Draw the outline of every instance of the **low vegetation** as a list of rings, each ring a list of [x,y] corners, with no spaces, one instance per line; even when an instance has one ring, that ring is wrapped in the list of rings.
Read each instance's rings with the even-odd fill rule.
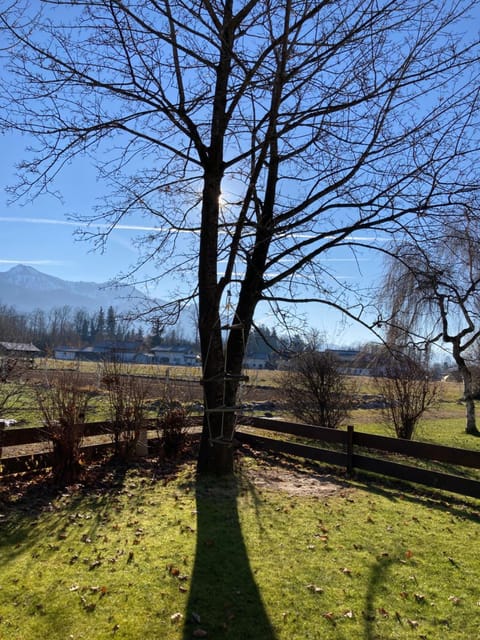
[[[186,403],[177,400],[176,378],[170,371],[150,398],[142,397],[158,420],[159,456],[129,465],[99,462],[87,468],[81,482],[62,489],[55,488],[49,475],[5,479],[0,488],[0,637],[23,640],[79,638],[145,640],[187,640],[198,637],[235,640],[314,640],[445,638],[459,640],[475,638],[480,603],[477,590],[478,546],[473,544],[480,519],[479,502],[428,492],[418,493],[394,483],[364,484],[361,476],[356,480],[331,479],[324,467],[286,458],[241,453],[235,479],[196,479],[193,460],[185,452]],[[442,403],[427,411],[415,437],[423,440],[480,450],[480,439],[466,435],[458,385],[442,384]],[[385,433],[378,408],[355,408],[350,419],[361,431]],[[251,387],[246,392],[271,397],[278,373],[261,373],[273,383]],[[374,397],[370,379],[359,379],[359,397]],[[69,378],[59,371],[58,380]],[[182,399],[191,401],[188,391]],[[84,387],[91,395],[93,386]]]
[[[299,421],[329,428],[336,428],[347,420],[353,407],[356,388],[351,378],[347,378],[340,370],[337,359],[330,352],[305,351],[292,360],[288,369],[281,373],[282,391],[286,400],[287,407]]]
[[[480,518],[478,502],[464,502],[436,495],[405,494],[394,488],[333,481],[316,467],[302,468],[288,460],[277,459],[272,468],[266,458],[244,458],[240,463],[236,480],[196,480],[191,462],[174,472],[153,466],[134,466],[127,470],[96,467],[89,483],[55,494],[44,493],[35,485],[12,484],[0,494],[0,563],[0,637],[31,640],[78,638],[145,640],[185,640],[196,637],[262,640],[283,640],[372,638],[443,638],[472,640],[476,636],[479,607],[477,577],[480,553],[474,541]],[[271,477],[288,481],[280,492],[265,480]],[[308,478],[309,489],[300,490]]]

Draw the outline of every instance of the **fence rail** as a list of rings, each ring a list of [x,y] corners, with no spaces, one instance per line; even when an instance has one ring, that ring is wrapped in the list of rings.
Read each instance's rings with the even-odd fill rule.
[[[256,448],[294,455],[343,467],[350,473],[357,469],[460,494],[480,499],[480,480],[468,478],[435,470],[426,469],[410,464],[404,464],[403,458],[444,463],[458,467],[480,469],[480,452],[406,440],[357,432],[352,425],[345,430],[338,430],[261,418],[251,418],[244,421],[244,425],[262,431],[273,432],[321,443],[333,443],[339,446],[339,450],[324,449],[316,445],[302,443],[259,435],[241,427],[236,436],[242,442]],[[402,461],[381,459],[381,454],[389,456],[402,456]]]
[[[236,436],[240,443],[247,444],[255,448],[293,455],[345,468],[350,473],[357,469],[473,497],[480,498],[480,481],[436,470],[425,469],[410,463],[416,460],[438,462],[471,469],[480,469],[480,451],[467,450],[358,432],[351,426],[344,430],[335,430],[314,426],[261,418],[243,417]],[[48,447],[48,438],[44,428],[8,428],[0,431],[0,474],[9,474],[50,466],[50,452],[43,451],[20,455],[10,455],[7,448],[43,443]],[[112,425],[108,421],[78,425],[86,439],[83,449],[86,458],[91,459],[111,449],[114,444],[110,441],[98,442],[98,436],[112,435]],[[156,427],[153,420],[145,425],[151,432]],[[200,425],[200,418],[192,421],[192,426]],[[274,437],[263,436],[264,432],[275,433]],[[334,448],[322,448],[321,443],[334,446]],[[2,457],[2,447],[7,449],[6,456]],[[279,439],[279,434],[288,437]]]

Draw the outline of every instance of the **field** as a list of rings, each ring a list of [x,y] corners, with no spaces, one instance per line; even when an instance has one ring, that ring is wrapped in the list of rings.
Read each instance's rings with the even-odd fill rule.
[[[151,463],[124,469],[97,466],[88,483],[57,492],[41,484],[13,484],[0,494],[0,638],[16,640],[71,639],[185,640],[196,637],[262,640],[438,639],[471,640],[477,636],[480,596],[478,589],[479,547],[476,543],[480,514],[478,501],[461,501],[445,495],[405,493],[391,486],[377,487],[325,475],[320,467],[303,466],[297,461],[246,456],[239,460],[235,480],[196,479],[192,463],[186,460],[176,469],[162,469]]]
[[[415,435],[415,439],[451,446],[480,450],[480,440],[464,434],[465,420],[465,407],[461,401],[462,389],[460,382],[441,382],[441,394],[438,404],[426,413]],[[197,368],[135,365],[130,370],[133,374],[141,377],[149,387],[152,401],[165,397],[175,397],[193,408],[201,402],[202,388],[200,384],[201,370]],[[291,418],[285,409],[282,399],[281,386],[281,372],[276,371],[256,370],[247,372],[250,380],[243,389],[241,399],[245,406],[245,415],[265,415],[263,403],[273,403],[274,409],[268,413],[279,418]],[[382,423],[379,410],[359,408],[352,412],[349,421],[358,430],[376,434],[394,435],[393,431]],[[66,370],[76,370],[76,365],[52,360],[40,361],[33,378],[40,381],[53,372],[60,376]],[[42,421],[32,396],[26,395],[21,410],[16,417],[22,420],[26,426],[36,426]],[[81,371],[86,386],[94,390],[98,390],[101,377],[100,365],[93,363],[81,363]],[[90,421],[107,419],[107,407],[104,394],[97,392],[90,403],[88,415]],[[354,379],[360,395],[366,398],[375,396],[376,391],[372,379],[359,377]]]
[[[184,640],[200,637],[237,640],[384,640],[435,639],[470,640],[477,637],[480,600],[478,585],[479,549],[476,543],[480,518],[480,503],[436,492],[408,490],[393,482],[335,477],[320,465],[285,457],[245,451],[238,455],[236,477],[224,480],[195,477],[193,450],[175,465],[149,459],[127,467],[114,467],[108,461],[91,466],[83,482],[63,490],[52,486],[47,475],[5,479],[0,487],[0,640],[99,640],[119,638],[131,640]],[[479,450],[480,439],[465,435],[460,386],[445,382],[440,403],[426,416],[417,439]],[[286,418],[276,372],[252,372],[250,384],[244,391],[244,403],[274,402],[273,415]],[[192,401],[201,388],[193,372],[170,369],[154,375],[157,394],[183,390],[183,399]],[[388,434],[375,409],[357,409],[350,418],[357,430]],[[370,379],[360,380],[362,394],[373,394]],[[85,368],[85,383],[94,385],[96,370]],[[143,369],[138,375],[151,376]]]

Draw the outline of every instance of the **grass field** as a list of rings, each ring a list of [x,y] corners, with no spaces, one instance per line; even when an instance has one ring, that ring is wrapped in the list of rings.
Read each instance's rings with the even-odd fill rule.
[[[53,490],[46,475],[27,481],[10,478],[0,488],[0,640],[108,640],[186,640],[203,637],[219,640],[344,640],[477,639],[480,611],[478,526],[480,522],[480,502],[429,492],[415,492],[395,484],[330,478],[322,467],[281,458],[241,456],[234,479],[196,479],[193,460],[187,460],[177,469],[161,467],[151,460],[128,468],[97,465],[89,469],[85,483],[60,491]],[[427,414],[416,436],[420,440],[480,450],[480,439],[464,434],[464,411],[459,384],[444,384],[441,402]],[[389,433],[376,410],[357,409],[350,418],[356,429],[373,433]],[[257,388],[270,395],[276,387],[275,372],[263,372]],[[370,380],[363,380],[363,393],[370,392]]]
[[[1,640],[63,640],[74,639],[185,640],[197,637],[238,640],[409,640],[413,638],[472,640],[478,637],[480,548],[477,544],[480,502],[455,500],[451,497],[406,493],[391,487],[382,488],[320,476],[316,468],[294,470],[316,483],[307,493],[284,491],[256,483],[255,478],[289,471],[284,460],[269,461],[259,457],[242,459],[235,479],[196,481],[192,464],[187,462],[177,472],[167,475],[153,465],[127,469],[97,468],[91,484],[49,494],[43,486],[14,484],[0,494],[0,635]]]

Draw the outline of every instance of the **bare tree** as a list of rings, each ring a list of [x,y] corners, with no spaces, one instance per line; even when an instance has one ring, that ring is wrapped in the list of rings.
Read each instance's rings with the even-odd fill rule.
[[[83,436],[83,429],[88,403],[92,395],[92,391],[84,385],[79,372],[65,371],[57,375],[47,375],[44,382],[35,386],[35,395],[43,418],[45,433],[53,445],[53,454],[52,471],[55,481],[63,483],[71,483],[78,480],[82,472],[81,455],[80,449]]]
[[[27,326],[27,319],[25,315],[19,313],[14,307],[0,304],[0,336],[3,341],[9,341],[22,342],[28,334]]]
[[[428,369],[420,360],[416,359],[409,354],[396,352],[391,354],[389,361],[385,368],[384,375],[375,379],[376,385],[385,402],[385,406],[382,410],[384,422],[389,426],[393,425],[397,437],[410,440],[413,436],[420,420],[424,413],[434,402],[438,397],[439,387],[431,378]]]
[[[308,423],[329,428],[336,428],[346,420],[354,404],[355,388],[341,371],[338,361],[333,354],[328,352],[306,351],[293,359],[288,370],[282,378],[282,390],[288,406],[296,417]]]
[[[478,42],[463,35],[470,3],[465,0],[449,3],[428,0],[350,1],[342,3],[302,0],[188,0],[99,0],[92,2],[53,0],[35,2],[2,0],[0,24],[6,68],[0,123],[36,137],[38,145],[22,166],[15,195],[32,197],[54,188],[54,179],[68,161],[82,153],[91,157],[112,195],[102,199],[97,215],[89,217],[93,239],[101,245],[114,227],[138,216],[151,215],[155,223],[141,246],[143,252],[137,270],[150,264],[155,277],[177,277],[177,298],[164,311],[177,311],[195,296],[198,302],[205,416],[198,469],[225,473],[233,469],[232,439],[245,347],[257,305],[261,300],[273,306],[314,301],[330,305],[365,323],[363,296],[356,298],[323,258],[344,247],[353,252],[375,248],[377,237],[396,232],[429,210],[453,206],[476,180],[478,67]]]
[[[426,348],[433,343],[442,342],[451,347],[451,352],[463,381],[466,410],[466,433],[478,435],[474,404],[475,391],[471,364],[467,355],[480,338],[480,254],[478,250],[478,241],[480,237],[480,220],[475,207],[434,227],[430,222],[423,230],[423,241],[419,243],[404,238],[403,242],[392,249],[394,258],[390,260],[383,292],[385,314],[383,318],[387,327],[387,341],[395,345],[424,344]]]

